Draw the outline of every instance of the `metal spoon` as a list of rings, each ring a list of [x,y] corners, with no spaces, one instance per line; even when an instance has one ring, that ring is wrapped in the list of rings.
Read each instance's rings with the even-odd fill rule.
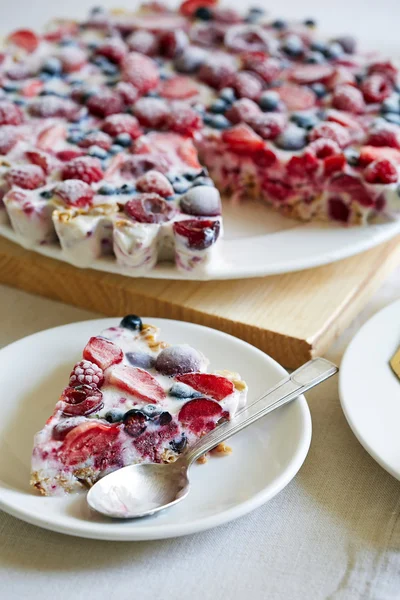
[[[174,463],[161,464],[147,463],[128,466],[111,473],[98,481],[87,494],[87,502],[92,509],[109,517],[126,519],[148,516],[173,505],[185,498],[189,491],[188,469],[202,455],[230,437],[274,410],[286,404],[333,375],[339,370],[335,365],[322,358],[316,358],[306,363],[272,388],[251,404],[240,411],[229,421],[225,422],[201,438]]]

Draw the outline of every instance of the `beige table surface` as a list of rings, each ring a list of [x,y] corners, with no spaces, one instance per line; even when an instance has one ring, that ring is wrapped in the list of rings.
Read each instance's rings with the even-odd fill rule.
[[[308,600],[331,599],[394,600],[400,598],[400,483],[381,469],[358,443],[347,424],[340,408],[336,377],[307,395],[313,420],[313,437],[310,452],[298,476],[274,499],[249,515],[229,524],[207,532],[173,540],[134,543],[90,541],[45,531],[2,513],[0,517],[0,598],[4,600],[55,598],[59,600],[115,599],[150,600],[245,600]],[[39,330],[97,316],[91,313],[0,286],[0,346]],[[368,306],[326,356],[339,362],[344,349],[360,325],[379,309],[400,297],[400,269],[376,295]]]

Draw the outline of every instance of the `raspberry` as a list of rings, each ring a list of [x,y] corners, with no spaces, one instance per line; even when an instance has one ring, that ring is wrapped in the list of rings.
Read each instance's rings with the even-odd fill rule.
[[[125,213],[136,222],[145,223],[165,223],[171,220],[175,213],[174,207],[167,203],[161,196],[156,193],[143,193],[135,196],[133,200],[128,201],[125,205]]]
[[[369,164],[366,168],[364,172],[364,176],[365,180],[369,183],[376,184],[387,184],[394,183],[398,181],[398,173],[396,168],[394,164],[389,160],[385,159],[381,159],[373,162]]]
[[[6,181],[10,186],[15,185],[24,189],[32,190],[40,187],[45,184],[45,176],[42,168],[36,165],[21,165],[10,168],[5,177]]]
[[[248,123],[253,119],[262,114],[258,105],[254,101],[247,98],[243,98],[236,101],[233,104],[225,114],[225,115],[232,123],[236,124],[241,122]]]
[[[162,128],[166,125],[170,110],[167,104],[163,99],[157,98],[150,98],[142,97],[134,104],[134,112],[140,124],[146,127],[150,127],[154,129]]]
[[[60,400],[63,401],[63,406],[62,411],[64,415],[71,416],[86,416],[94,412],[99,410],[104,406],[103,401],[103,394],[99,390],[84,384],[78,385],[76,386],[68,387],[64,390]]]
[[[313,83],[322,82],[331,77],[334,73],[334,69],[331,65],[327,64],[306,64],[294,67],[289,73],[289,78],[296,83],[304,85],[312,84]]]
[[[69,99],[60,98],[55,96],[44,96],[36,99],[29,105],[28,110],[30,114],[34,117],[48,118],[59,117],[73,120],[78,119],[83,109],[73,101]]]
[[[234,392],[234,386],[232,382],[224,377],[218,375],[203,373],[188,373],[176,376],[176,380],[187,385],[204,394],[211,397],[216,400],[221,401]]]
[[[171,59],[177,56],[182,53],[186,46],[190,43],[186,34],[183,30],[177,29],[179,30],[169,31],[162,33],[159,39],[159,48],[160,54],[166,57]]]
[[[268,32],[257,25],[240,24],[231,27],[226,31],[225,42],[226,47],[234,52],[262,52],[267,53],[269,52],[270,38]]]
[[[389,61],[384,62],[376,62],[369,65],[368,72],[369,75],[378,73],[384,75],[393,85],[397,83],[396,82],[398,74],[398,69]]]
[[[12,149],[21,138],[21,134],[16,126],[8,125],[4,125],[0,127],[0,155],[4,155],[11,151]]]
[[[103,173],[100,162],[97,158],[89,157],[78,157],[66,163],[61,172],[61,177],[63,180],[72,179],[77,179],[85,182],[89,184],[100,181],[103,177]]]
[[[267,83],[270,83],[278,78],[281,69],[279,61],[276,59],[267,57],[264,52],[247,52],[241,56],[243,67],[246,71],[250,71],[255,73]]]
[[[321,159],[339,154],[340,154],[340,148],[338,144],[334,141],[330,139],[324,138],[319,138],[314,141],[310,143],[308,147],[308,151],[314,154],[317,158]]]
[[[336,88],[333,93],[332,100],[332,105],[337,109],[354,113],[361,113],[364,111],[365,107],[363,96],[360,90],[350,85],[341,85]]]
[[[180,410],[178,416],[178,420],[192,431],[198,435],[211,431],[215,426],[217,422],[224,414],[221,405],[216,401],[203,398],[187,401]]]
[[[126,106],[131,106],[137,99],[138,95],[138,91],[131,83],[121,81],[116,85],[115,90],[118,94],[123,102]]]
[[[275,90],[285,104],[288,110],[293,111],[297,111],[306,110],[313,107],[316,103],[316,95],[311,89],[294,84],[285,84],[275,89]]]
[[[127,47],[123,40],[119,38],[112,38],[107,40],[102,44],[96,48],[95,53],[97,55],[106,57],[109,60],[114,63],[121,64],[127,53]]]
[[[37,165],[43,169],[44,173],[49,174],[57,165],[57,163],[51,155],[45,152],[38,150],[34,150],[30,151],[28,150],[25,154],[30,163]]]
[[[186,76],[180,75],[182,76],[176,76],[163,82],[160,88],[160,94],[161,96],[170,100],[183,100],[199,95],[199,88],[196,83]]]
[[[221,53],[214,53],[201,67],[198,73],[198,78],[203,82],[215,88],[220,89],[230,86],[233,81],[237,68],[233,60],[229,55]]]
[[[351,139],[348,130],[341,125],[337,123],[333,122],[321,122],[312,129],[309,135],[309,140],[312,141],[316,140],[320,138],[325,138],[331,140],[335,142],[342,148],[346,146],[350,143]]]
[[[259,97],[263,88],[262,80],[255,74],[249,71],[241,71],[235,75],[232,84],[232,86],[239,97],[246,97],[255,100]]]
[[[62,202],[66,205],[81,208],[89,208],[92,204],[94,192],[88,184],[78,179],[68,179],[59,183],[58,183],[54,189],[54,194],[59,197]]]
[[[8,36],[7,42],[15,45],[25,50],[30,53],[34,52],[38,46],[40,42],[39,38],[32,30],[26,29],[21,29],[16,31],[15,31]]]
[[[310,176],[317,170],[319,165],[317,157],[313,153],[309,152],[305,152],[302,156],[293,156],[287,164],[286,168],[289,175],[292,176],[302,178],[306,178]]]
[[[290,196],[292,188],[288,184],[281,181],[266,178],[262,183],[262,187],[263,191],[268,195],[268,199],[273,199],[274,201],[283,202]]]
[[[141,135],[142,131],[140,127],[137,119],[133,116],[128,114],[121,113],[119,114],[114,114],[107,117],[104,122],[102,128],[104,132],[113,137],[114,137],[120,134],[127,133],[132,139],[136,139]]]
[[[84,384],[94,388],[101,388],[104,382],[104,374],[102,369],[96,364],[87,360],[82,360],[76,364],[70,374],[69,386],[74,387]]]
[[[66,130],[65,126],[61,123],[57,123],[44,128],[40,132],[37,138],[36,145],[41,149],[47,151],[52,151],[57,144],[66,137]]]
[[[267,140],[274,139],[283,132],[285,124],[283,119],[281,115],[263,113],[249,120],[248,122],[254,131],[264,139]]]
[[[256,165],[261,168],[264,169],[269,167],[276,162],[277,158],[276,154],[268,147],[265,147],[261,150],[256,152],[253,156],[253,160]]]
[[[386,76],[379,73],[373,73],[364,80],[361,85],[361,89],[363,93],[366,102],[371,103],[380,103],[392,94],[392,85],[390,81]]]
[[[95,131],[85,135],[85,137],[78,142],[78,146],[82,148],[89,148],[95,145],[105,150],[109,150],[112,144],[112,140],[110,136],[105,133],[101,131]]]
[[[218,0],[186,0],[180,5],[179,12],[186,17],[193,17],[198,8],[202,7],[206,7],[211,8],[217,4]]]
[[[400,128],[394,125],[386,124],[378,125],[372,129],[369,135],[367,143],[373,146],[386,146],[394,148],[400,149]]]
[[[7,101],[0,101],[0,125],[19,125],[23,122],[24,118],[23,114],[20,108],[11,102]]]
[[[174,195],[174,191],[172,186],[168,179],[163,174],[159,172],[154,170],[150,170],[139,178],[136,183],[136,187],[140,192],[144,192],[155,193],[165,198]]]
[[[171,111],[167,121],[167,127],[172,131],[183,135],[192,136],[194,133],[202,128],[202,120],[198,113],[188,106],[182,105],[174,105],[171,109]]]
[[[101,117],[106,117],[117,113],[121,113],[123,109],[123,103],[121,97],[117,93],[105,90],[90,97],[87,102],[87,108],[93,115]]]
[[[208,248],[217,241],[220,233],[220,221],[193,219],[176,222],[173,225],[174,234],[185,238],[188,248],[195,250],[204,250]]]
[[[62,48],[59,54],[59,59],[60,59],[65,73],[72,73],[79,70],[87,63],[87,59],[86,54],[82,49],[77,46],[74,46],[66,46]]]
[[[139,368],[123,364],[112,366],[107,373],[107,383],[127,392],[131,394],[136,398],[143,401],[156,404],[162,402],[166,398],[166,393],[157,380],[148,372]]]
[[[262,149],[264,143],[261,137],[254,132],[251,128],[244,124],[240,124],[222,132],[222,140],[228,145],[229,149],[237,153],[244,154],[250,154]]]
[[[132,84],[143,94],[157,87],[159,80],[159,74],[156,64],[147,56],[134,52],[130,52],[124,60],[122,67],[122,79]]]
[[[158,40],[155,34],[149,31],[143,30],[135,30],[127,39],[127,43],[130,50],[144,54],[148,56],[155,56],[158,52]]]

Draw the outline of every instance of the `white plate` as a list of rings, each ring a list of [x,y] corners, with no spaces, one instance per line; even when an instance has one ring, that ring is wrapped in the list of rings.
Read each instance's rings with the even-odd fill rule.
[[[340,370],[339,387],[342,407],[349,424],[359,441],[374,459],[386,470],[400,481],[400,382],[391,370],[389,361],[400,345],[400,301],[397,301],[379,312],[366,323],[357,334],[349,346],[344,356]]]
[[[252,202],[243,203],[239,206],[225,202],[223,213],[225,234],[219,245],[219,256],[204,275],[192,275],[188,273],[180,273],[172,263],[162,263],[152,270],[139,276],[150,278],[175,279],[207,279],[212,280],[246,278],[270,275],[302,270],[334,262],[367,250],[388,240],[400,233],[400,220],[361,227],[346,228],[339,225],[326,223],[303,223],[281,216],[268,207]],[[96,259],[91,265],[93,269],[132,276],[130,272],[118,266],[115,258]],[[38,245],[30,249],[49,257],[68,262],[58,245]],[[0,234],[24,247],[24,240],[15,234],[9,225],[0,225]]]
[[[301,397],[292,403],[251,426],[232,440],[233,453],[229,456],[212,458],[206,465],[194,465],[191,476],[192,488],[188,498],[178,505],[156,516],[136,521],[115,521],[89,513],[83,493],[63,498],[51,498],[38,496],[29,486],[30,457],[34,433],[41,428],[53,409],[56,400],[68,377],[71,367],[80,358],[82,349],[90,336],[116,323],[116,319],[103,319],[72,324],[40,332],[14,343],[0,351],[0,388],[2,392],[0,428],[0,508],[21,519],[48,529],[77,536],[111,540],[143,540],[173,537],[204,530],[227,522],[243,515],[265,503],[285,487],[296,474],[307,455],[311,438],[311,418],[305,398]],[[271,358],[253,346],[221,332],[193,324],[161,319],[147,319],[161,327],[162,338],[172,343],[189,342],[210,357],[212,369],[228,368],[240,372],[249,384],[249,400],[253,399],[284,376],[287,372]]]

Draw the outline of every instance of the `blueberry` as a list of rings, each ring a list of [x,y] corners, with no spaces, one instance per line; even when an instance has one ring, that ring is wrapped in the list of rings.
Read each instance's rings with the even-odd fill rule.
[[[365,78],[365,73],[356,73],[355,76],[356,83],[359,85],[362,84]]]
[[[77,144],[83,139],[84,135],[82,131],[78,130],[79,131],[75,130],[70,132],[66,140],[68,143],[73,144]]]
[[[385,113],[383,116],[386,121],[393,124],[400,125],[400,114],[392,113]]]
[[[222,130],[230,127],[231,123],[225,116],[220,114],[218,115],[206,114],[204,117],[204,121],[206,125],[208,125],[213,128]]]
[[[149,404],[141,408],[141,412],[142,412],[150,419],[152,419],[157,416],[161,414],[157,407],[153,404]]]
[[[212,19],[213,17],[211,10],[209,8],[201,6],[194,13],[196,18],[204,21],[208,21]]]
[[[125,412],[118,409],[112,409],[106,412],[105,419],[110,423],[115,423],[120,422],[124,419]]]
[[[142,352],[126,352],[126,357],[130,364],[141,368],[148,369],[153,368],[155,364],[155,358],[149,354]]]
[[[201,171],[196,172],[193,179],[196,179],[202,177],[208,177],[209,173],[209,172],[206,166],[201,169]],[[187,173],[186,176],[187,178]]]
[[[207,54],[206,50],[202,48],[194,46],[187,46],[182,53],[175,59],[174,64],[176,70],[183,73],[192,73],[196,72],[205,61]]]
[[[113,195],[117,193],[117,191],[116,187],[109,183],[105,183],[98,189],[97,193],[101,195]]]
[[[94,145],[89,148],[88,153],[90,156],[98,158],[102,160],[108,157],[108,152],[99,146],[95,145]]]
[[[163,411],[155,418],[152,419],[156,421],[160,426],[164,426],[168,424],[172,421],[172,416],[169,412],[165,411]]]
[[[166,72],[164,71],[160,71],[159,74],[159,78],[162,82],[163,81],[170,79],[170,75]]]
[[[140,410],[136,409],[133,409],[126,412],[123,418],[124,427],[126,432],[133,437],[137,437],[146,430],[147,426],[146,421],[148,421],[148,418],[146,414]]]
[[[182,434],[181,438],[177,440],[172,440],[169,444],[172,450],[178,454],[182,453],[186,447],[187,445],[187,440],[186,435]]]
[[[18,91],[18,86],[12,83],[4,83],[2,86],[3,90],[8,93],[13,93]]]
[[[192,106],[192,108],[203,118],[206,112],[206,109],[204,105],[205,104],[197,103]]]
[[[397,94],[393,94],[388,98],[383,101],[381,107],[381,112],[384,113],[400,113],[400,98]]]
[[[350,36],[341,36],[332,41],[339,43],[343,50],[346,54],[352,54],[355,52],[356,48],[356,41],[354,37]]]
[[[290,118],[290,120],[300,127],[304,129],[312,129],[319,121],[318,117],[312,113],[304,113],[298,112],[300,113],[293,113]]]
[[[109,61],[102,63],[101,69],[104,74],[108,76],[113,76],[117,75],[119,71],[117,66]],[[112,85],[115,85],[118,81],[119,80],[114,81],[116,82],[112,81]],[[109,81],[108,84],[110,83]]]
[[[216,99],[210,107],[210,111],[215,114],[224,114],[228,107],[225,101],[221,99]]]
[[[304,48],[302,39],[298,35],[294,34],[290,34],[283,40],[282,49],[287,55],[291,57],[295,57],[300,56],[303,52]]]
[[[104,8],[100,6],[95,6],[90,9],[89,14],[90,16],[94,16],[99,15],[105,12]]]
[[[119,77],[113,77],[115,78],[111,78],[106,81],[106,85],[109,87],[113,87],[117,85],[119,83],[120,79]]]
[[[109,152],[109,153],[113,155],[113,154],[117,154],[123,151],[124,149],[121,145],[117,144],[113,144],[110,149]]]
[[[194,390],[189,386],[183,383],[175,382],[171,388],[169,394],[174,397],[180,399],[185,399],[192,398],[201,397],[201,393]]]
[[[215,187],[215,185],[211,178],[207,177],[200,177],[197,179],[193,181],[192,187],[203,186],[208,186]]]
[[[325,85],[321,83],[315,83],[310,86],[310,87],[314,92],[318,98],[323,98],[327,93],[327,89]]]
[[[217,216],[221,214],[221,201],[219,192],[213,185],[213,183],[210,179],[210,185],[195,185],[198,180],[195,180],[194,186],[180,199],[180,209],[186,214],[197,216]]]
[[[320,52],[325,55],[326,50],[327,52],[327,47],[325,43],[321,41],[317,40],[313,40],[311,44],[311,50]]]
[[[130,184],[124,184],[119,188],[118,192],[121,194],[132,194],[136,193],[136,189],[134,185]]]
[[[275,91],[264,91],[261,95],[258,101],[259,106],[262,110],[267,112],[271,111],[275,111],[278,107],[280,100],[279,94]]]
[[[18,99],[13,100],[14,104],[19,105],[17,106],[22,106],[26,105],[26,100],[25,100],[21,98],[16,98]]]
[[[257,7],[251,7],[245,20],[246,20],[247,23],[257,23],[265,13],[265,10],[261,8]]]
[[[174,191],[178,194],[182,194],[186,192],[189,188],[190,186],[186,178],[181,177],[183,178],[176,178],[172,183],[171,181]]]
[[[116,136],[115,141],[119,145],[124,147],[128,147],[132,145],[132,140],[131,136],[127,133],[121,133]]]
[[[236,99],[236,95],[234,89],[229,87],[226,87],[221,90],[219,94],[220,99],[224,101],[224,102],[228,104],[232,104]]]
[[[160,94],[157,92],[153,90],[150,91],[146,93],[146,97],[156,98],[160,98]]]
[[[260,15],[261,16],[265,14],[265,9],[259,6],[254,6],[256,7],[250,7],[249,12],[249,13],[256,14]]]
[[[278,19],[271,23],[273,28],[277,29],[278,30],[282,30],[286,28],[287,26],[287,22],[282,19]]]
[[[65,38],[61,40],[60,39],[59,46],[63,47],[72,46],[76,46],[77,44],[78,43],[74,40],[69,38]]]
[[[49,199],[52,198],[53,194],[53,191],[51,190],[45,190],[41,192],[40,191],[40,196],[45,199]]]
[[[343,55],[343,50],[342,46],[338,43],[337,42],[333,42],[328,45],[328,46],[325,52],[325,56],[330,59],[336,59]]]
[[[346,148],[344,151],[344,155],[348,164],[352,166],[356,166],[358,165],[359,157],[359,152],[352,148]]]
[[[165,348],[161,352],[157,357],[155,366],[158,372],[164,375],[173,375],[182,374],[190,372],[199,371],[204,360],[202,355],[196,350],[188,345],[178,345]]]
[[[62,65],[61,61],[57,58],[55,57],[49,57],[45,62],[42,68],[42,71],[51,75],[57,75],[61,73],[62,71]]]
[[[289,125],[278,137],[275,141],[276,145],[280,148],[284,150],[297,150],[301,149],[305,146],[307,141],[306,136],[306,131],[303,129],[295,125]]]
[[[311,51],[306,57],[305,62],[309,64],[320,64],[324,62],[325,62],[325,57],[321,52],[317,51]]]
[[[128,314],[130,315],[127,315],[122,319],[120,323],[120,327],[126,328],[131,330],[134,331],[141,331],[143,327],[141,318],[139,316],[132,314]]]

